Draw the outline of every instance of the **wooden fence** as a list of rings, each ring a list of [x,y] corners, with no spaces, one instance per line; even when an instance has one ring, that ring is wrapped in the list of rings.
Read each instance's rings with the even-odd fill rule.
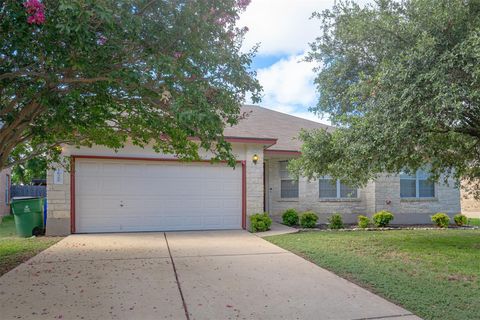
[[[23,185],[12,185],[11,188],[10,193],[12,198],[17,197],[46,197],[46,186]]]

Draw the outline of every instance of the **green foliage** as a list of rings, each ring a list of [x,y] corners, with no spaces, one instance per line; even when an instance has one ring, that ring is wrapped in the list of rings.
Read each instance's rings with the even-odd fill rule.
[[[373,222],[376,227],[385,227],[394,219],[394,215],[387,211],[383,210],[374,214],[372,217]]]
[[[297,225],[299,221],[299,217],[298,212],[294,209],[287,209],[282,215],[282,220],[284,224],[288,226],[292,226]]]
[[[480,227],[480,218],[468,218],[468,220],[467,224],[470,226],[475,226]]]
[[[372,2],[362,7],[352,1],[338,1],[332,9],[314,14],[322,22],[322,32],[312,45],[308,60],[317,62],[321,66],[317,70],[316,84],[319,91],[319,102],[313,109],[315,113],[327,115],[338,130],[328,132],[323,130],[302,133],[301,138],[304,142],[301,158],[290,163],[297,173],[309,177],[316,177],[328,174],[351,185],[363,185],[383,172],[396,173],[407,167],[412,171],[427,165],[435,180],[440,179],[442,174],[473,180],[480,177],[480,163],[478,159],[478,146],[480,134],[479,92],[480,56],[480,4],[475,1],[425,0],[409,0],[405,1],[385,0]]]
[[[44,0],[46,21],[41,24],[29,24],[23,1],[6,0],[0,6],[0,143],[0,169],[27,158],[11,159],[12,152],[17,146],[28,145],[28,157],[38,155],[49,160],[58,155],[56,146],[63,143],[79,146],[101,145],[118,150],[128,141],[140,146],[152,145],[155,151],[173,154],[185,160],[198,159],[198,148],[212,151],[214,160],[224,159],[234,164],[231,147],[223,137],[223,127],[236,124],[241,117],[240,106],[247,96],[252,96],[254,102],[259,100],[261,88],[249,66],[256,49],[247,52],[241,50],[243,38],[248,29],[235,26],[240,13],[244,11],[246,2],[233,0],[206,1],[88,0]],[[195,142],[188,137],[198,137]]]
[[[266,239],[311,261],[382,296],[414,313],[421,318],[426,320],[443,319],[480,319],[480,309],[477,304],[480,300],[479,279],[479,267],[480,255],[479,244],[480,230],[449,230],[442,232],[435,230],[401,230],[385,232],[309,232],[283,235],[265,238]]]
[[[12,168],[12,184],[21,184],[26,185],[31,184],[33,179],[46,179],[47,166],[47,162],[45,158],[40,157],[36,158],[29,159],[24,162],[20,163],[16,165]]]
[[[267,213],[258,213],[250,216],[250,221],[251,231],[254,232],[261,232],[269,230],[272,223],[272,219],[269,217]]]
[[[446,228],[448,227],[450,222],[450,218],[447,214],[443,213],[437,213],[431,217],[432,222],[437,226],[441,228]]]
[[[468,220],[468,219],[465,215],[461,214],[458,214],[454,216],[454,221],[457,226],[463,226],[467,224]]]
[[[359,215],[358,218],[358,227],[363,229],[368,227],[369,226],[371,222],[369,218],[368,217],[363,215]]]
[[[307,212],[302,213],[300,217],[300,223],[301,227],[306,228],[313,228],[315,227],[318,220],[318,216],[313,212],[309,211],[305,211]]]
[[[344,225],[342,217],[340,214],[334,214],[328,219],[329,225],[327,226],[331,229],[343,229],[344,227]]]

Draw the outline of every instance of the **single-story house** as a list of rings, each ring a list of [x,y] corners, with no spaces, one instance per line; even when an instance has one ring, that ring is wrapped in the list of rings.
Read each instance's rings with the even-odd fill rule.
[[[2,217],[9,214],[10,210],[10,196],[11,174],[11,170],[9,169],[5,169],[1,171],[0,172],[0,222]]]
[[[388,210],[396,214],[393,223],[407,224],[430,223],[430,215],[440,211],[453,215],[460,212],[460,191],[452,184],[431,183],[423,171],[413,175],[384,176],[360,189],[351,188],[328,178],[312,181],[302,178],[298,182],[290,177],[286,168],[289,160],[300,155],[301,142],[297,138],[300,129],[330,128],[325,125],[256,106],[244,106],[242,111],[249,115],[238,124],[225,130],[224,135],[231,144],[238,161],[235,169],[223,163],[211,164],[209,153],[201,153],[202,161],[186,163],[177,160],[172,155],[155,153],[151,148],[144,148],[128,145],[118,152],[99,146],[88,148],[63,147],[63,155],[71,159],[71,172],[61,169],[47,172],[48,215],[47,234],[57,234],[103,232],[234,229],[248,228],[249,215],[267,211],[274,219],[279,220],[283,211],[289,208],[295,208],[300,211],[311,210],[318,214],[322,223],[333,213],[342,213],[345,222],[352,223],[356,221],[359,214],[370,215],[380,210]]]

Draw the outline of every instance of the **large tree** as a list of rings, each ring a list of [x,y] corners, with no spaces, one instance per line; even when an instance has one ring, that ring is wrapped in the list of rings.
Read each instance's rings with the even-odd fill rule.
[[[480,175],[480,2],[468,0],[408,0],[399,2],[390,0],[378,0],[373,3],[362,7],[352,2],[341,1],[330,10],[314,14],[322,23],[322,32],[312,45],[308,60],[320,62],[316,79],[320,98],[317,106],[311,109],[318,114],[327,114],[336,127],[334,131],[302,132],[301,137],[304,142],[301,158],[290,166],[296,173],[312,177],[328,174],[354,185],[361,185],[383,173],[396,173],[402,170],[413,171],[423,167],[430,171],[434,180],[445,174],[455,178],[476,181]]]
[[[51,158],[59,154],[58,145],[65,143],[79,145],[101,144],[111,148],[119,148],[129,139],[139,145],[153,144],[155,150],[176,154],[181,158],[192,159],[198,157],[198,146],[212,151],[216,158],[233,161],[229,145],[222,136],[224,126],[236,123],[241,116],[240,105],[247,94],[258,100],[260,87],[249,67],[255,48],[244,54],[239,50],[246,29],[235,26],[239,14],[248,5],[249,0],[28,0],[5,0],[0,3],[0,169],[39,155]],[[32,150],[23,157],[12,156],[14,149]]]

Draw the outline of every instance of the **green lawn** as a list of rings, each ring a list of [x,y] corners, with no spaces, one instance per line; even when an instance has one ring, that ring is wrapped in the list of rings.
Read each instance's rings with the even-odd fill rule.
[[[42,237],[22,238],[15,236],[15,226],[13,216],[8,216],[3,218],[3,221],[0,225],[0,275],[4,274],[15,267],[19,264],[25,261],[62,239],[61,237]]]
[[[265,238],[273,243],[293,252],[400,305],[426,319],[480,319],[480,230],[407,230],[409,231],[321,232],[306,232]]]

